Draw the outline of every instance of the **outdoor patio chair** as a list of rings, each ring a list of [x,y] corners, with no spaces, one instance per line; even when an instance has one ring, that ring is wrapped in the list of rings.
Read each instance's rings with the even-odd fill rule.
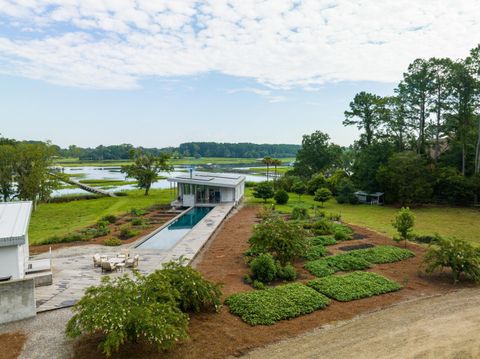
[[[128,258],[126,261],[125,266],[131,268],[136,268],[138,267],[139,259],[139,255],[136,255],[132,258]]]
[[[117,266],[115,264],[108,261],[104,261],[101,263],[102,271],[102,272],[106,271],[107,272],[112,272],[117,270]]]
[[[120,251],[120,255],[124,255],[126,257],[124,258],[128,258],[130,257],[130,253],[129,253],[128,249],[123,249],[121,250]]]

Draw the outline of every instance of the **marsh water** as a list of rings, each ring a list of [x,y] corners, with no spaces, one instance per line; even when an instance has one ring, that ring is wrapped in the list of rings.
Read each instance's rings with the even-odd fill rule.
[[[74,175],[73,179],[78,180],[105,180],[124,181],[133,180],[126,177],[121,171],[120,167],[94,167],[87,166],[83,167],[63,167],[64,174]],[[261,182],[266,180],[266,176],[248,172],[253,166],[244,167],[234,166],[222,166],[218,165],[213,170],[218,173],[235,173],[247,176],[245,181],[254,182]],[[85,194],[90,193],[79,188],[69,188],[60,188],[52,193],[54,197],[77,194]],[[115,192],[136,189],[135,184],[120,184],[122,185],[99,187],[110,192]],[[183,174],[187,171],[185,167],[175,167],[172,172],[163,172],[159,175],[166,177],[173,177]],[[165,189],[170,188],[170,184],[165,178],[153,183],[152,188],[157,189]],[[213,169],[204,169],[209,171]]]

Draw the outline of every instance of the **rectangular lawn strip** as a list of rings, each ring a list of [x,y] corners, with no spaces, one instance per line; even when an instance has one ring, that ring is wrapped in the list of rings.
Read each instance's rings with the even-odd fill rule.
[[[253,326],[258,325],[271,325],[278,321],[292,318],[324,308],[330,303],[330,299],[306,285],[299,283],[294,283],[271,288],[247,292],[237,293],[230,296],[224,302],[229,306],[230,312],[238,316],[245,322]]]
[[[309,282],[307,285],[325,295],[338,301],[344,302],[378,295],[398,290],[402,288],[399,284],[382,276],[375,273],[367,272],[354,272],[343,275],[334,275],[316,279]]]
[[[348,254],[356,257],[361,258],[369,262],[374,264],[378,264],[391,263],[401,261],[412,257],[416,255],[412,251],[392,246],[377,246],[372,248],[355,250],[350,251]]]
[[[313,261],[306,263],[304,267],[312,274],[318,277],[324,277],[332,274],[339,271],[349,271],[366,269],[371,267],[371,263],[360,257],[351,256],[348,252],[347,254],[340,254],[328,257],[323,258]]]

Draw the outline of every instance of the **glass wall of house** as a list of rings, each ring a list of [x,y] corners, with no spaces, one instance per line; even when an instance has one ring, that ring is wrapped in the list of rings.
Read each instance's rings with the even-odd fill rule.
[[[180,195],[183,198],[184,195],[195,195],[195,202],[203,204],[214,203],[221,203],[221,192],[219,187],[215,187],[203,185],[191,184],[179,183]]]

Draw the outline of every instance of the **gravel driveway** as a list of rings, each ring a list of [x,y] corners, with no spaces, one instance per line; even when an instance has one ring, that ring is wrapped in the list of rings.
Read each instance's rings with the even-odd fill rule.
[[[446,358],[466,359],[480,358],[480,289],[476,289],[466,289],[440,296],[407,302],[384,310],[357,317],[351,320],[322,328],[301,336],[252,351],[244,358],[257,359],[332,358],[348,359],[399,358],[433,359]]]

